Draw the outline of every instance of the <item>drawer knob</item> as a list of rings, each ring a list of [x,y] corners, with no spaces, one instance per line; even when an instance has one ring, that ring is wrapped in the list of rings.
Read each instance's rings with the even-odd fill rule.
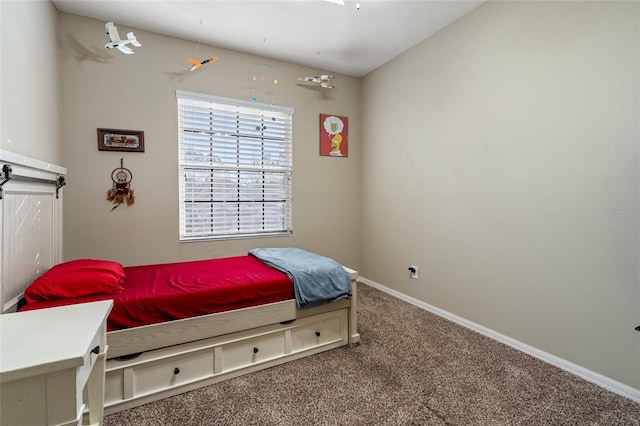
[[[98,355],[100,352],[100,347],[99,345],[97,346],[96,347],[92,349],[91,353]]]
[[[315,334],[317,337],[320,337],[321,335],[320,331],[316,331]]]
[[[255,348],[254,346],[253,351],[254,354],[259,352],[259,350],[256,346]]]
[[[174,375],[176,375],[180,373],[180,369],[177,367],[173,369],[175,370],[173,371]]]

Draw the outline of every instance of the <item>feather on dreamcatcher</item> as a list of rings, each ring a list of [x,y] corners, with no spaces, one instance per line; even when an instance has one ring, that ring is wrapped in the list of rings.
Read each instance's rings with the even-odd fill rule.
[[[111,208],[111,212],[121,204],[124,203],[128,206],[134,205],[134,191],[129,184],[132,180],[132,173],[127,169],[123,167],[123,160],[121,157],[121,163],[120,167],[113,170],[111,174],[113,185],[107,192],[107,200],[115,205]]]

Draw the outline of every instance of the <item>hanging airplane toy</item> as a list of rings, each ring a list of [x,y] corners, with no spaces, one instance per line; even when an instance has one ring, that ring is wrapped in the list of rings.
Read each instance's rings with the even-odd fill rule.
[[[202,61],[198,61],[194,59],[190,58],[188,59],[193,65],[193,67],[189,70],[192,71],[199,68],[204,64],[217,61],[218,57],[211,57]]]
[[[116,27],[112,22],[106,22],[105,27],[110,39],[109,43],[105,44],[105,49],[111,49],[116,48],[122,52],[126,54],[134,54],[135,52],[125,44],[132,44],[133,46],[140,47],[142,46],[137,40],[133,32],[128,32],[126,40],[121,40]]]
[[[318,77],[299,77],[298,80],[301,81],[307,82],[316,83],[320,85],[320,87],[324,88],[333,89],[334,87],[331,80],[336,77],[330,75],[322,75]]]

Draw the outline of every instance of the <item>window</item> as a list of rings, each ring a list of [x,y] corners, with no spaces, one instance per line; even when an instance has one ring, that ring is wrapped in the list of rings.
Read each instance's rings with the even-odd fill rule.
[[[286,235],[292,234],[292,125],[293,109],[211,96],[181,91],[176,91],[178,97],[180,241],[188,241],[205,239]]]

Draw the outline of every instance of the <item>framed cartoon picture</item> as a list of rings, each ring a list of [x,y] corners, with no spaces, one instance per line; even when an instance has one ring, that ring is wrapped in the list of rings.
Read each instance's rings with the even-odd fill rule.
[[[144,131],[139,131],[112,129],[98,128],[98,149],[101,151],[116,151],[139,152],[144,152]]]
[[[320,156],[344,157],[348,157],[348,117],[325,114],[320,114]]]

